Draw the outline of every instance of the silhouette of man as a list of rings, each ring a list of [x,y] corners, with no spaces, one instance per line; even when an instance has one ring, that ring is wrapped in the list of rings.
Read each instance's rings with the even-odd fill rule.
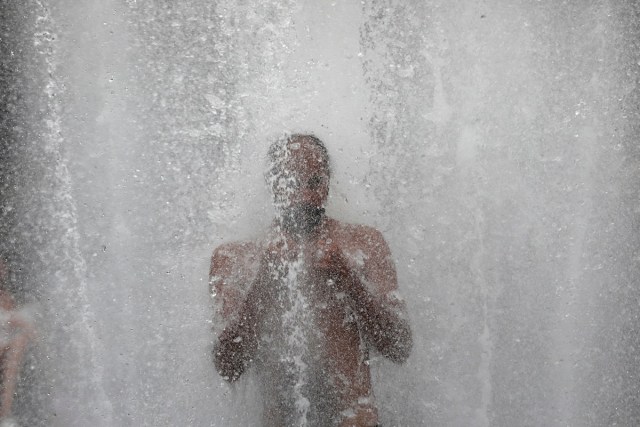
[[[368,353],[372,348],[396,363],[405,362],[413,344],[403,302],[399,296],[395,267],[388,247],[380,232],[370,227],[343,223],[326,216],[324,208],[329,189],[330,170],[328,153],[323,143],[314,136],[295,134],[275,142],[269,149],[270,166],[265,177],[272,188],[277,215],[263,240],[223,244],[214,251],[211,262],[210,288],[223,328],[214,347],[214,363],[219,374],[229,382],[236,381],[250,365],[255,366],[263,400],[263,423],[267,426],[307,425],[314,426],[376,426],[379,419],[373,397]]]
[[[0,369],[1,373],[0,392],[0,427],[18,427],[17,421],[12,417],[12,408],[17,384],[28,343],[35,338],[36,333],[32,322],[26,312],[17,308],[8,284],[9,268],[5,260],[0,257]]]

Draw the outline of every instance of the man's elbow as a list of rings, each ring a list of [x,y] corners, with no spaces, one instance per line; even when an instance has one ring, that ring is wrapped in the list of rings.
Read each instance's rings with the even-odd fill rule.
[[[213,353],[213,359],[216,370],[223,379],[230,383],[234,382],[239,379],[246,368],[240,357],[227,349],[225,349],[223,344],[219,342],[218,344],[214,346]]]
[[[388,358],[395,363],[400,364],[404,363],[408,358],[411,352],[413,344],[413,341],[410,326],[404,322],[398,327],[394,338],[382,353]]]

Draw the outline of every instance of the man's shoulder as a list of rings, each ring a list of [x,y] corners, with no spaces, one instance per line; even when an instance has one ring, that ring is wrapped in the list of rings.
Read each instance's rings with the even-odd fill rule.
[[[256,272],[259,261],[259,243],[255,241],[233,241],[221,244],[214,249],[211,259],[210,270],[210,277],[212,285],[219,282],[226,284],[223,286],[242,289]]]
[[[328,223],[333,235],[343,242],[349,243],[359,246],[377,246],[381,244],[385,244],[384,238],[381,232],[374,227],[362,224],[356,224],[343,222],[332,218],[328,218]]]
[[[226,257],[232,257],[237,256],[243,254],[248,254],[258,250],[259,245],[256,240],[247,240],[243,241],[235,241],[225,242],[216,247],[213,252],[213,256]]]
[[[212,268],[227,268],[233,265],[245,265],[249,264],[257,258],[261,247],[259,241],[255,240],[248,240],[244,241],[232,241],[223,243],[216,247],[213,251],[211,259],[212,264]]]

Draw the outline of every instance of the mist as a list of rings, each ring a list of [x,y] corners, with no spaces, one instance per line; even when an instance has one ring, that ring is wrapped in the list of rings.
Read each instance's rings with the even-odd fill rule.
[[[252,238],[265,230],[274,214],[264,176],[268,146],[285,132],[311,132],[326,143],[332,168],[327,214],[342,221],[369,225],[381,231],[390,246],[413,332],[414,350],[405,365],[395,365],[378,356],[371,360],[374,389],[382,426],[636,425],[640,422],[638,336],[640,257],[640,153],[639,146],[640,6],[634,1],[424,1],[256,1],[31,0],[2,3],[2,93],[0,185],[2,252],[10,258],[17,299],[34,307],[39,337],[25,361],[14,409],[16,420],[29,426],[226,426],[255,424],[259,411],[254,377],[230,387],[214,370],[211,356],[215,328],[207,275],[212,250],[221,243]]]

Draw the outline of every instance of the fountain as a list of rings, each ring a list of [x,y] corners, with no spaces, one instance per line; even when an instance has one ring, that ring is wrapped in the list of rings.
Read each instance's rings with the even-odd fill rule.
[[[173,2],[132,0],[72,1],[31,0],[3,4],[2,66],[3,98],[1,186],[3,251],[12,255],[13,279],[22,300],[36,306],[40,341],[32,347],[16,402],[16,418],[27,426],[187,425],[218,426],[255,424],[259,412],[253,377],[230,388],[213,370],[210,354],[213,338],[207,276],[210,252],[222,242],[250,237],[267,225],[273,214],[263,176],[267,145],[284,131],[315,132],[327,145],[334,167],[328,212],[341,220],[369,224],[381,230],[391,247],[414,331],[414,350],[407,363],[398,367],[377,356],[371,363],[382,425],[635,425],[640,420],[637,351],[639,217],[638,80],[640,71],[639,8],[633,1],[596,0],[583,2],[430,1],[426,2],[203,1]]]

